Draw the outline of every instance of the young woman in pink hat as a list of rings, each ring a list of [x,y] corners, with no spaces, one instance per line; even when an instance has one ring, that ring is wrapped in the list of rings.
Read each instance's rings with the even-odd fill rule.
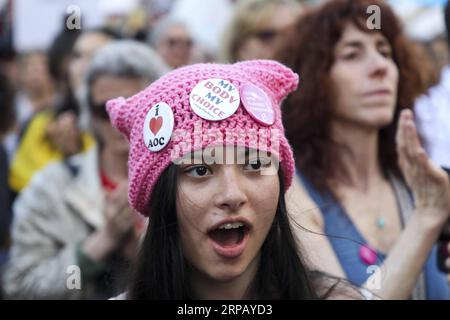
[[[130,140],[129,172],[129,200],[133,208],[149,217],[149,224],[129,290],[125,297],[129,299],[311,299],[327,297],[361,297],[361,292],[341,284],[330,289],[336,282],[314,274],[306,269],[289,224],[284,196],[292,181],[294,170],[294,161],[291,149],[285,137],[280,112],[280,102],[297,86],[298,76],[287,68],[278,63],[270,61],[251,61],[228,65],[206,64],[188,66],[169,73],[138,94],[127,99],[119,98],[108,102],[107,107],[113,125]]]

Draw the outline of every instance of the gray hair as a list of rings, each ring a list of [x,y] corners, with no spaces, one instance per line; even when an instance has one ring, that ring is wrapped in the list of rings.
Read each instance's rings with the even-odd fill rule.
[[[110,43],[103,47],[95,54],[90,64],[86,73],[86,84],[89,89],[92,84],[99,76],[108,75],[120,77],[130,77],[141,78],[150,82],[153,82],[169,71],[169,68],[158,54],[147,45],[133,40],[118,40]]]
[[[175,27],[181,27],[185,29],[190,33],[186,24],[180,20],[178,20],[170,16],[166,16],[162,18],[161,18],[153,27],[151,31],[148,36],[147,41],[153,48],[157,48],[156,47],[159,42],[164,36],[170,28]]]

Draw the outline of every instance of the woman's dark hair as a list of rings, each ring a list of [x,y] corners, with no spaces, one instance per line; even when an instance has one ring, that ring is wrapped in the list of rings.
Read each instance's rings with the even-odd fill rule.
[[[56,82],[64,81],[66,74],[66,68],[73,49],[74,44],[81,33],[81,31],[76,29],[74,30],[69,30],[65,27],[54,39],[48,51],[48,66],[50,74]]]
[[[393,122],[379,131],[379,160],[383,170],[401,176],[397,161],[395,138],[397,123],[401,109],[412,107],[415,98],[426,89],[425,81],[422,77],[413,48],[403,34],[400,22],[391,9],[384,1],[374,0],[332,0],[303,16],[298,25],[297,48],[290,61],[286,61],[304,80],[294,94],[289,97],[283,111],[286,134],[296,154],[296,166],[312,183],[320,191],[333,189],[329,184],[331,180],[348,181],[348,175],[340,162],[340,153],[343,149],[333,141],[331,129],[333,92],[329,74],[334,61],[334,49],[346,26],[351,23],[364,32],[380,32],[385,36],[392,48],[394,61],[399,70],[398,93]],[[380,29],[370,30],[366,24],[368,17],[367,8],[372,5],[380,7]]]
[[[148,299],[152,300],[185,299],[195,299],[189,281],[188,273],[189,267],[184,258],[179,239],[176,210],[177,178],[177,168],[174,164],[165,170],[154,189],[150,206],[151,217],[145,238],[143,242],[128,296],[129,299]],[[249,299],[314,299],[318,297],[309,278],[309,274],[301,258],[298,254],[296,241],[292,232],[285,204],[284,193],[280,193],[277,209],[273,223],[261,250],[261,258],[259,271],[249,289],[248,294]],[[280,183],[280,190],[284,190],[283,181],[283,175],[280,169],[279,175]]]

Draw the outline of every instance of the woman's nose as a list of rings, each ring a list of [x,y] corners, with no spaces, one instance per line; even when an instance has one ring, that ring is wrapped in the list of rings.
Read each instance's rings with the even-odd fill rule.
[[[370,55],[369,64],[370,75],[372,76],[379,77],[383,77],[387,74],[388,68],[388,59],[380,53],[379,52],[375,52]]]
[[[218,182],[220,185],[215,201],[216,206],[222,209],[228,209],[232,211],[236,211],[242,207],[246,204],[248,200],[246,192],[244,187],[244,183],[242,174],[236,166],[229,166],[225,165],[223,169]]]

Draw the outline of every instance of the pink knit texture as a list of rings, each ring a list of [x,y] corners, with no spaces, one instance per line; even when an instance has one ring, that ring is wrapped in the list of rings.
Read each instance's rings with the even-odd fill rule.
[[[280,134],[279,139],[278,153],[270,145],[266,148],[260,146],[260,150],[273,152],[278,158],[283,171],[286,190],[291,184],[294,172],[294,162],[292,150],[285,137],[282,122],[280,106],[282,100],[298,86],[298,76],[288,68],[277,62],[266,60],[254,60],[225,65],[219,64],[196,64],[177,69],[165,75],[142,91],[127,99],[121,97],[108,101],[107,108],[112,123],[130,142],[130,151],[128,163],[129,177],[129,201],[132,207],[143,215],[149,215],[149,204],[154,186],[163,172],[172,162],[174,150],[179,150],[181,145],[189,139],[200,143],[193,142],[191,149],[182,151],[181,155],[213,145],[233,145],[252,148],[258,146],[257,140],[265,140],[270,130],[277,129]],[[189,96],[195,85],[201,81],[214,78],[218,78],[230,81],[238,89],[245,84],[253,84],[265,91],[272,101],[275,113],[275,122],[270,126],[264,126],[253,119],[243,107],[241,102],[235,114],[221,121],[207,121],[196,115],[190,107]],[[180,136],[175,134],[165,148],[157,152],[149,151],[144,142],[143,132],[144,122],[147,113],[154,104],[164,102],[171,106],[174,116],[174,132],[181,129],[184,134]],[[256,139],[247,138],[244,143],[238,136],[238,131],[251,132],[257,131]],[[194,136],[195,127],[201,125],[201,137]],[[223,140],[217,142],[215,131],[223,134]]]

